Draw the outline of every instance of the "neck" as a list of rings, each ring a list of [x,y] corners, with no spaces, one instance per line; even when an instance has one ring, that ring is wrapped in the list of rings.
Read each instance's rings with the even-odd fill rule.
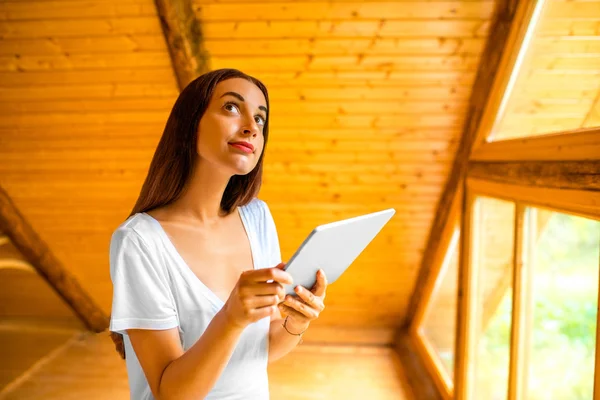
[[[231,176],[212,166],[208,163],[199,160],[195,167],[182,196],[172,205],[172,209],[177,210],[178,213],[187,218],[192,218],[203,224],[208,224],[218,222],[223,216],[220,204],[225,190]]]

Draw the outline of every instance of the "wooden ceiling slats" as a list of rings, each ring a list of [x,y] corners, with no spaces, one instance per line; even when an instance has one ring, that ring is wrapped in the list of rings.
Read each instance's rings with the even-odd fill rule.
[[[360,55],[354,56],[307,56],[299,56],[265,57],[261,56],[249,57],[211,57],[211,64],[215,69],[224,68],[233,65],[246,65],[251,69],[258,72],[299,71],[350,71],[357,70],[408,71],[417,69],[421,71],[438,71],[444,68],[451,68],[458,71],[471,70],[477,66],[479,56],[405,56],[401,57],[365,56]]]
[[[593,118],[596,113],[593,105],[597,104],[600,91],[600,1],[570,2],[547,0],[538,27],[534,33],[512,92],[509,97],[503,119],[495,127],[495,138],[510,138],[544,134],[600,125],[600,119]]]
[[[149,16],[145,17],[136,17],[93,19],[54,20],[50,19],[38,21],[3,21],[0,25],[0,37],[9,39],[16,38],[22,39],[56,37],[87,37],[113,35],[135,35],[156,34],[160,32],[160,22],[156,16]]]
[[[544,19],[561,20],[575,21],[590,20],[598,22],[598,13],[600,9],[600,1],[596,0],[586,1],[575,1],[571,2],[567,1],[558,1],[554,0],[549,2],[545,5],[544,14]]]
[[[211,58],[211,68],[234,67],[259,77],[268,85],[271,96],[271,138],[261,198],[268,200],[282,236],[282,251],[288,258],[314,225],[390,207],[397,208],[397,215],[334,291],[336,298],[320,325],[362,328],[369,324],[391,330],[401,324],[439,196],[452,162],[481,52],[488,34],[493,1],[401,1],[289,2],[284,10],[280,1],[199,2],[204,46]],[[7,46],[0,50],[0,136],[7,146],[0,146],[0,172],[41,235],[49,240],[58,257],[73,268],[93,297],[108,311],[111,294],[105,255],[109,232],[126,217],[138,191],[178,90],[159,22],[150,0],[38,0],[12,8],[13,1],[0,5],[0,34]],[[51,215],[38,207],[39,201],[54,210]],[[382,307],[374,313],[368,303]]]
[[[67,70],[57,71],[47,70],[11,72],[0,72],[0,80],[4,87],[36,86],[41,85],[51,86],[57,82],[62,83],[62,86],[77,85],[104,84],[130,84],[151,83],[158,84],[162,82],[166,82],[173,77],[173,71],[168,68],[138,68],[134,69],[111,69],[89,70]],[[152,95],[144,95],[144,97],[152,98]],[[26,100],[35,101],[35,97]],[[173,96],[170,101],[175,102]]]
[[[536,35],[542,37],[568,37],[591,36],[597,36],[600,31],[600,21],[596,20],[573,21],[565,19],[553,19],[541,18],[541,19],[537,28]]]
[[[53,85],[28,87],[26,91],[19,87],[0,87],[0,102],[7,102],[23,100],[57,99],[57,100],[72,99],[105,99],[109,101],[113,99],[123,98],[146,97],[166,97],[171,98],[173,103],[177,94],[176,89],[171,85],[164,83],[160,83],[146,82],[148,83],[130,84],[101,84],[97,85],[91,84],[84,85],[56,86]]]
[[[24,39],[4,39],[0,48],[0,55],[11,55],[18,54],[23,55],[39,56],[74,54],[130,53],[132,52],[163,51],[165,44],[163,34],[154,34],[134,35],[129,34],[125,35],[117,35],[94,37],[55,37]],[[469,49],[477,44],[469,42],[460,46],[460,49]]]
[[[45,1],[34,1],[23,2],[19,1],[5,2],[0,3],[0,21],[25,20],[62,20],[64,19],[126,17],[155,16],[156,12],[155,5],[151,2],[139,2],[139,4],[123,2],[104,2],[80,0],[81,1],[65,1],[57,0]]]
[[[345,38],[377,36],[386,38],[393,37],[420,38],[424,37],[473,38],[485,38],[489,27],[488,21],[474,20],[392,20],[380,21],[279,21],[272,22],[262,21],[234,22],[208,22],[203,24],[205,39],[245,39],[288,38]],[[157,18],[149,17],[131,18],[87,19],[28,21],[5,21],[0,26],[0,36],[9,39],[25,39],[55,37],[89,37],[113,35],[146,35],[155,33],[160,26]],[[551,33],[569,32],[567,27],[549,27]],[[596,23],[588,20],[587,28],[582,27],[582,32],[589,32]]]
[[[600,53],[590,53],[588,54],[570,54],[562,56],[552,55],[547,56],[545,55],[537,55],[531,60],[528,66],[533,69],[547,69],[554,70],[552,69],[565,70],[569,69],[584,70],[593,70],[600,73]]]
[[[205,49],[214,57],[236,55],[254,56],[267,54],[271,56],[282,56],[311,54],[316,56],[321,55],[329,56],[336,55],[353,55],[358,53],[366,55],[460,55],[479,54],[485,42],[483,38],[444,38],[424,37],[398,40],[398,38],[321,38],[317,39],[307,38],[292,38],[252,39],[246,40],[242,38],[236,40],[220,39],[204,40]]]
[[[333,19],[381,19],[381,9],[386,9],[386,17],[392,19],[489,19],[493,10],[494,1],[477,2],[451,1],[432,1],[425,8],[419,1],[403,2],[388,1],[327,3],[301,1],[289,3],[284,2],[264,3],[248,3],[243,5],[245,11],[241,13],[239,4],[225,4],[196,2],[196,15],[201,21],[226,20],[278,20]],[[103,3],[96,1],[33,1],[25,3],[0,4],[0,20],[32,20],[125,17],[154,16],[155,12],[153,4],[147,2],[133,3]],[[580,7],[581,13],[585,12],[585,7]]]
[[[289,38],[321,38],[390,37],[413,38],[419,37],[470,38],[485,38],[488,32],[489,26],[488,21],[474,20],[457,20],[453,21],[437,20],[379,20],[377,21],[273,21],[221,22],[206,22],[202,24],[204,38],[208,40],[215,39],[246,39]]]
[[[309,87],[305,86],[291,87],[284,87],[276,86],[269,90],[269,96],[278,102],[289,100],[310,102],[315,101],[320,102],[336,100],[340,101],[357,100],[399,100],[408,99],[412,100],[443,101],[454,100],[465,101],[470,91],[469,87],[461,85],[445,87],[427,86],[403,86],[387,88],[383,87],[372,87],[356,85],[344,85],[336,87]],[[53,85],[28,87],[26,91],[19,87],[0,87],[0,103],[18,100],[36,100],[50,98],[59,100],[70,99],[113,99],[139,97],[170,97],[174,103],[173,97],[176,93],[172,86],[156,82],[158,83],[118,84],[98,84],[58,86]],[[568,92],[568,88],[563,89]]]
[[[161,52],[135,52],[137,53],[93,54],[57,55],[45,56],[14,56],[10,57],[4,56],[0,57],[0,71],[13,71],[66,70],[77,69],[81,70],[102,68],[109,65],[113,68],[165,68],[170,66],[170,61],[164,59],[164,54]]]
[[[325,85],[331,85],[333,79],[339,86],[354,86],[361,84],[371,87],[387,86],[392,87],[404,86],[411,87],[428,87],[469,86],[474,79],[474,74],[469,71],[440,72],[436,71],[385,71],[309,71],[302,73],[296,73],[292,71],[278,73],[260,72],[261,79],[269,88],[282,87],[317,87]],[[135,70],[112,69],[92,70],[33,71],[5,72],[0,71],[0,79],[14,78],[11,82],[6,82],[5,87],[14,87],[47,85],[51,82],[61,82],[64,86],[98,84],[119,84],[146,83],[150,81],[159,82],[170,79],[173,75],[172,71],[162,68],[140,68]],[[560,75],[559,72],[552,71],[552,75]],[[595,75],[593,71],[587,75]]]
[[[358,3],[354,2],[303,2],[253,3],[243,4],[243,13],[239,4],[206,4],[202,1],[195,1],[197,19],[204,23],[215,21],[291,21],[314,20],[380,20],[382,16],[382,10],[385,10],[385,19],[442,19],[446,20],[465,19],[489,19],[493,11],[494,2],[489,0],[475,3],[459,1],[437,1],[429,3],[425,8],[421,2],[402,2],[390,1]]]
[[[535,56],[539,55],[543,55],[547,56],[552,55],[569,56],[567,55],[588,54],[592,53],[599,54],[600,52],[600,40],[593,36],[588,36],[584,37],[560,37],[556,38],[546,37],[538,37],[530,47],[531,54]]]

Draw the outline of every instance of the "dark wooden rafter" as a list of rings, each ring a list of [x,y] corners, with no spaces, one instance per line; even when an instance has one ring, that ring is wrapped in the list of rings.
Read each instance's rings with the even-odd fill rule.
[[[180,91],[190,82],[198,76],[210,70],[208,54],[203,48],[203,37],[200,23],[197,19],[193,10],[193,5],[191,0],[154,0],[163,31],[168,47]]]
[[[540,187],[564,189],[600,191],[600,160],[592,161],[534,161],[512,162],[470,162],[469,167],[469,177],[504,183]]]
[[[506,75],[512,72],[512,66],[507,64],[507,58],[504,54],[513,54],[516,47],[520,47],[518,35],[511,31],[513,24],[528,25],[532,12],[530,7],[520,18],[516,18],[519,1],[513,0],[501,0],[497,4],[494,18],[478,70],[469,102],[469,106],[461,138],[450,174],[439,202],[419,271],[418,277],[411,297],[403,329],[410,325],[417,311],[419,303],[423,295],[423,290],[429,278],[437,249],[440,243],[445,226],[448,221],[452,204],[466,175],[470,156],[474,144],[482,135],[480,126],[485,112],[489,114],[490,110],[485,107],[498,108],[498,89],[494,92],[495,98],[489,97],[498,81],[507,81]],[[536,1],[531,1],[532,6]]]
[[[4,189],[0,186],[0,230],[9,237],[12,244],[64,300],[73,310],[83,322],[87,328],[95,332],[101,332],[108,328],[108,318],[79,284],[75,278],[53,254],[46,243],[41,239],[17,208]]]

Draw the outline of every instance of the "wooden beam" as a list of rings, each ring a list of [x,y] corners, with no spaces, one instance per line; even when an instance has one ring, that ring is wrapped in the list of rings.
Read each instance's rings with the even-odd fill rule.
[[[479,239],[484,236],[472,230],[481,228],[481,224],[475,226],[474,221],[479,220],[478,214],[480,207],[476,203],[476,196],[470,188],[466,187],[463,197],[464,201],[461,226],[458,285],[458,301],[456,335],[454,383],[454,400],[468,400],[472,399],[475,375],[474,366],[474,358],[476,351],[477,325],[477,298],[479,278],[477,269],[472,267],[479,264],[480,258],[480,248]]]
[[[415,350],[414,338],[406,332],[401,332],[396,339],[395,344],[395,348],[402,363],[415,399],[424,400],[443,400],[442,396],[438,391],[433,381],[424,366],[422,360]]]
[[[498,2],[494,23],[490,28],[490,32],[485,49],[482,55],[480,64],[469,103],[469,107],[461,139],[449,177],[439,202],[434,222],[431,228],[425,252],[420,266],[419,273],[407,312],[405,326],[409,326],[417,311],[419,303],[423,296],[423,289],[428,281],[436,251],[439,246],[450,211],[458,189],[466,174],[472,147],[477,137],[482,135],[482,129],[481,125],[484,114],[491,115],[497,112],[499,105],[499,101],[491,101],[487,96],[504,76],[511,73],[510,68],[514,65],[506,60],[519,51],[522,43],[523,28],[529,25],[537,1],[515,1],[503,0]]]
[[[547,135],[500,141],[485,144],[472,153],[471,161],[573,161],[600,160],[600,127],[580,129]]]
[[[200,23],[196,18],[193,8],[193,2],[190,0],[154,0],[164,35],[168,47],[174,71],[176,76],[180,91],[190,82],[198,76],[210,70],[208,53],[203,49],[203,37]]]
[[[467,182],[468,186],[479,195],[494,197],[499,199],[518,202],[537,207],[547,208],[579,215],[588,218],[592,218],[596,219],[600,218],[600,191],[596,190],[577,190],[571,189],[567,190],[563,189],[529,186],[524,186],[507,183],[497,182],[468,177]]]
[[[414,333],[411,332],[411,343],[414,350],[420,357],[421,363],[423,364],[444,400],[453,400],[453,384],[452,379],[446,370],[440,358],[435,349],[425,336],[421,330]]]
[[[508,392],[508,400],[517,400],[525,397],[524,389],[527,383],[523,378],[527,376],[525,370],[527,366],[524,362],[525,342],[525,334],[524,330],[526,323],[525,319],[526,315],[525,309],[527,305],[523,303],[527,295],[524,290],[528,285],[526,272],[523,267],[523,248],[524,242],[523,227],[526,209],[522,204],[517,203],[515,213],[514,237],[513,260],[512,276],[513,282],[512,305],[512,318],[511,329],[510,350]],[[535,234],[539,234],[537,228]]]
[[[600,191],[600,159],[593,161],[536,161],[514,162],[470,162],[468,176],[474,178],[517,185],[561,189],[588,190]]]
[[[37,234],[19,211],[4,189],[0,186],[0,229],[8,236],[15,247],[25,258],[64,300],[74,311],[89,329],[95,332],[100,332],[108,328],[108,318],[94,301],[85,292],[74,277],[54,255],[46,244]]]

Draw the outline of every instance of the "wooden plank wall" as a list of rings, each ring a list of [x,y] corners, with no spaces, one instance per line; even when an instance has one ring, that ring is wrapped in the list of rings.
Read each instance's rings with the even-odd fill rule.
[[[455,151],[476,69],[485,40],[494,5],[492,1],[419,2],[415,1],[304,1],[296,2],[195,0],[194,5],[203,29],[204,46],[210,54],[212,68],[235,66],[262,79],[270,89],[272,120],[263,198],[270,204],[279,229],[284,258],[289,257],[314,225],[389,207],[396,207],[397,215],[344,276],[329,289],[327,309],[316,326],[393,330],[400,325],[415,279],[429,227]]]
[[[236,67],[263,79],[271,91],[272,126],[262,198],[269,202],[279,230],[284,259],[287,259],[315,225],[394,206],[398,214],[342,278],[330,288],[327,309],[316,325],[326,333],[311,333],[323,341],[341,340],[337,328],[369,331],[355,336],[357,341],[388,345],[404,317],[434,213],[456,149],[472,85],[494,7],[494,1],[347,1],[341,2],[195,1],[212,68]],[[38,0],[25,2],[9,1],[0,3],[0,173],[3,185],[39,234],[106,312],[110,311],[111,287],[108,272],[108,244],[111,231],[125,218],[135,199],[178,89],[152,0]]]
[[[149,1],[55,1],[1,2],[0,10],[0,178],[4,187],[33,227],[106,312],[110,312],[111,290],[108,267],[108,245],[111,232],[126,216],[136,197],[169,112],[178,92],[167,49],[153,2]]]

